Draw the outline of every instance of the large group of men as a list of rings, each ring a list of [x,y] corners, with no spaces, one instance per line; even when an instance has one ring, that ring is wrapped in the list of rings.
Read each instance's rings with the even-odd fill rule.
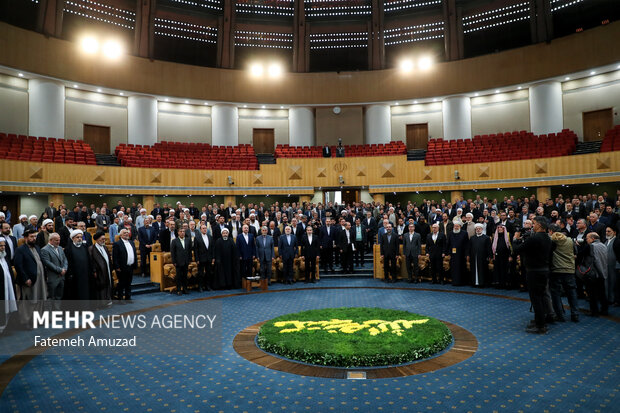
[[[242,279],[256,275],[271,281],[275,247],[282,263],[281,281],[286,284],[294,283],[293,261],[301,254],[305,263],[305,282],[314,283],[317,266],[325,273],[340,271],[351,274],[364,264],[364,254],[379,244],[385,282],[398,282],[398,263],[406,266],[408,283],[422,282],[420,259],[426,255],[426,273],[434,283],[502,288],[518,288],[529,292],[536,318],[527,331],[545,334],[549,322],[563,321],[562,293],[568,296],[572,321],[578,321],[577,298],[587,296],[592,316],[607,313],[608,306],[620,303],[620,284],[617,280],[620,269],[620,243],[616,236],[619,230],[620,190],[614,196],[589,194],[565,199],[562,195],[541,202],[534,196],[519,198],[507,196],[502,200],[482,198],[446,200],[402,204],[354,203],[349,205],[275,202],[267,208],[264,203],[243,205],[181,205],[155,204],[150,212],[139,204],[125,205],[120,200],[114,206],[77,203],[72,209],[50,203],[39,217],[22,215],[14,225],[7,221],[6,213],[0,211],[0,277],[3,306],[0,310],[0,326],[9,313],[16,311],[19,299],[36,303],[45,300],[94,300],[101,305],[110,305],[113,299],[130,300],[132,276],[139,263],[134,241],[139,240],[140,268],[143,276],[149,275],[148,256],[158,242],[162,251],[169,252],[176,272],[177,294],[188,294],[188,270],[192,260],[198,264],[197,289],[202,290],[240,288]],[[113,244],[111,255],[106,247],[106,233]],[[15,268],[18,277],[11,279],[10,266]],[[114,288],[113,269],[119,284]],[[449,262],[449,270],[445,270],[444,259]],[[18,248],[19,238],[25,239]]]

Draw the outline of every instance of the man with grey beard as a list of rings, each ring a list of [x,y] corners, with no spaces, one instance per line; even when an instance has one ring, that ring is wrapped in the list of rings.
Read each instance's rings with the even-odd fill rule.
[[[6,250],[7,246],[7,240],[0,236],[0,335],[3,331],[8,323],[10,313],[17,312],[17,303],[14,291],[12,277],[9,263],[7,260],[7,254]]]

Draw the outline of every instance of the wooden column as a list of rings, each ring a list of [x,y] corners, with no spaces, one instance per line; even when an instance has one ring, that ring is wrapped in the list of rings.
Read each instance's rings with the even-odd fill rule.
[[[550,187],[537,187],[537,191],[536,194],[537,200],[544,203],[546,199],[551,198],[551,191]]]
[[[234,0],[223,0],[223,15],[218,20],[218,32],[217,67],[224,68],[233,68],[234,66],[235,25],[235,4]]]
[[[375,203],[381,204],[385,204],[385,194],[371,194]]]
[[[52,194],[48,194],[48,206],[50,202],[54,202],[54,207],[58,209],[60,205],[64,203],[64,194],[58,193],[54,193]]]
[[[450,202],[455,203],[457,199],[460,200],[463,196],[463,192],[461,191],[451,191],[451,195]]]
[[[309,28],[305,18],[305,7],[303,1],[296,1],[295,3],[294,20],[294,26],[293,37],[294,41],[293,48],[293,70],[296,72],[309,72]]]
[[[369,70],[379,70],[384,68],[385,64],[385,53],[384,30],[384,2],[379,0],[372,0],[372,9],[371,20],[368,27],[369,45],[368,51],[369,55]]]
[[[63,12],[65,3],[65,0],[40,0],[37,18],[37,30],[47,36],[61,37],[62,33]]]
[[[229,207],[228,206],[229,201],[234,207],[236,204],[236,196],[234,195],[226,195],[224,198],[224,203],[225,207]]]
[[[147,216],[153,209],[155,201],[155,197],[152,195],[145,195],[142,202],[143,208],[147,209]]]
[[[311,202],[311,201],[313,197],[309,195],[300,195],[299,199],[299,203],[301,204],[305,202],[307,203]]]
[[[153,56],[154,38],[154,23],[156,8],[155,0],[136,0],[136,13],[134,45],[134,53],[141,57],[149,58]]]
[[[444,39],[445,55],[447,60],[456,60],[464,58],[463,47],[463,35],[462,14],[460,8],[457,8],[456,4],[456,0],[443,0],[444,35]]]

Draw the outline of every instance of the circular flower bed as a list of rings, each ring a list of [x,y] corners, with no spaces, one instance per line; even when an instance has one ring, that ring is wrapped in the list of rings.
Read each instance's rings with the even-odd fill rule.
[[[341,367],[359,367],[382,366],[401,364],[432,356],[449,346],[452,341],[452,336],[448,328],[441,322],[434,318],[404,311],[376,308],[334,308],[307,311],[281,316],[265,323],[260,329],[257,339],[258,346],[265,351],[291,359],[312,364]]]

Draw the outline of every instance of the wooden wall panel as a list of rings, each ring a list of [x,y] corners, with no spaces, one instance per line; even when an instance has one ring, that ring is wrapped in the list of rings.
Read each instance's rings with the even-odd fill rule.
[[[177,96],[212,101],[287,104],[334,104],[374,102],[441,96],[531,82],[616,63],[620,60],[620,21],[556,39],[549,43],[543,43],[473,58],[436,64],[431,71],[421,73],[416,71],[406,76],[396,69],[375,71],[312,73],[288,73],[280,79],[252,79],[246,71],[207,68],[126,56],[118,62],[110,62],[97,56],[86,56],[79,52],[77,44],[0,23],[0,65],[68,81],[161,96]]]
[[[140,194],[200,195],[283,194],[312,195],[317,187],[339,186],[338,177],[342,174],[346,187],[368,187],[371,193],[401,192],[443,190],[460,190],[492,188],[529,187],[597,182],[620,182],[620,151],[607,153],[491,163],[437,166],[425,166],[423,161],[408,162],[405,156],[344,158],[278,159],[276,165],[262,165],[259,171],[215,171],[136,168],[52,164],[2,160],[0,164],[0,191],[63,193],[90,193],[117,194],[121,192]],[[454,180],[454,170],[459,170],[460,181]],[[228,175],[234,180],[234,185],[228,186]]]

